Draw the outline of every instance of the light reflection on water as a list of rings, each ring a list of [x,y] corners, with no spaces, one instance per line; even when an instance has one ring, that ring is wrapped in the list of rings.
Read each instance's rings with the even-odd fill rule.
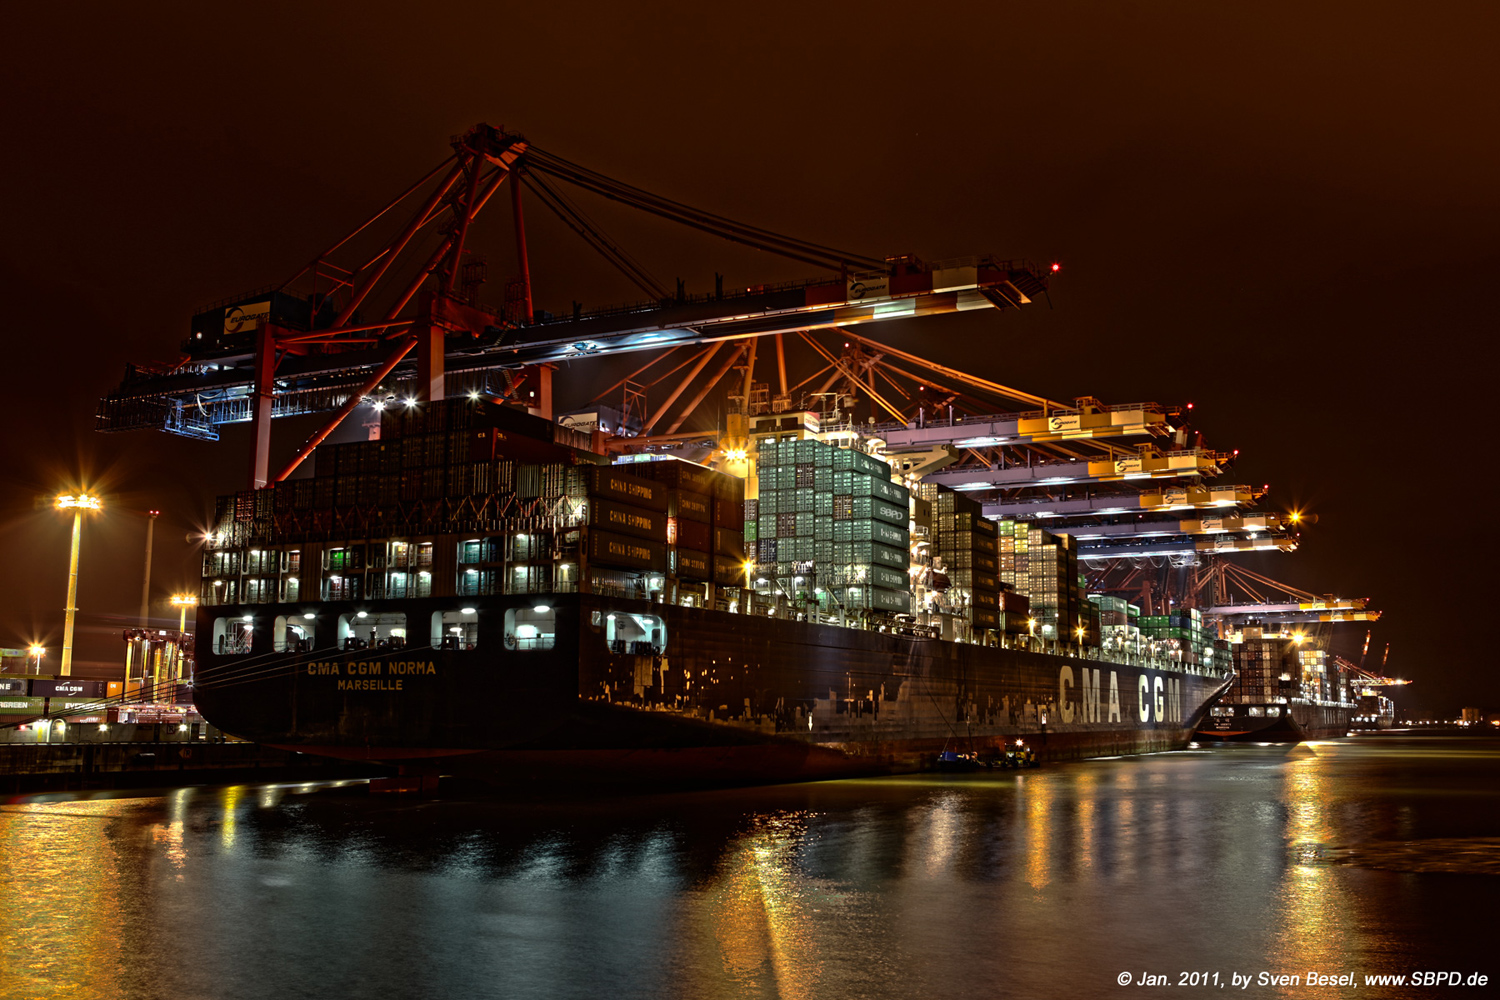
[[[249,786],[176,790],[160,795],[47,795],[0,803],[0,996],[53,997],[691,997],[1114,996],[1119,972],[1399,972],[1432,967],[1491,972],[1486,922],[1468,918],[1467,902],[1490,891],[1500,840],[1500,743],[1383,738],[1284,747],[1220,749],[993,774],[933,776],[609,800],[517,801],[510,797],[395,800],[369,796],[362,787]],[[1410,861],[1426,841],[1441,858],[1440,871]],[[1305,989],[1251,988],[1256,995],[1317,996]]]

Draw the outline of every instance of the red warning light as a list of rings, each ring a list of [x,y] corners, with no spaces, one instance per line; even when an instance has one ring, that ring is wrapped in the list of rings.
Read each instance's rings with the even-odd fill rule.
[[[1060,271],[1060,263],[1054,263],[1050,266],[1053,273]]]
[[[1187,403],[1186,405],[1186,409],[1190,410],[1194,408],[1194,404],[1192,403]]]

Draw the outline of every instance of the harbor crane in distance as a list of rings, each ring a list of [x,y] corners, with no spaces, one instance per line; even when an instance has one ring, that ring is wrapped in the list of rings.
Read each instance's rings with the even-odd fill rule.
[[[1369,606],[1369,599],[1316,595],[1227,560],[1225,552],[1211,552],[1194,565],[1174,565],[1168,559],[1102,560],[1090,558],[1085,563],[1091,591],[1121,594],[1158,614],[1170,607],[1195,607],[1207,618],[1230,626],[1255,621],[1274,626],[1380,620],[1381,612]]]

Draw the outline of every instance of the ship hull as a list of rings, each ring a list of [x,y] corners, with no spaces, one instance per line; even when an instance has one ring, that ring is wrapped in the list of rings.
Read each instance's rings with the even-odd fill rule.
[[[1238,704],[1223,707],[1233,715],[1205,715],[1195,735],[1195,739],[1202,742],[1260,742],[1287,743],[1338,738],[1348,735],[1351,723],[1353,706],[1340,704],[1323,704],[1298,702],[1287,705],[1275,704],[1248,705]]]
[[[363,602],[360,611],[403,614],[415,627],[461,602],[479,620],[471,648],[455,649],[412,642],[392,649],[344,649],[332,638],[304,652],[277,653],[268,630],[244,656],[200,651],[196,699],[203,716],[228,733],[286,749],[501,780],[566,778],[610,782],[760,783],[896,772],[921,768],[945,747],[984,755],[1022,738],[1046,761],[1134,754],[1183,748],[1228,678],[1158,661],[1123,663],[589,595],[560,595]],[[544,648],[517,648],[507,615],[545,602],[556,628]],[[610,644],[605,623],[612,614],[657,623],[656,643]],[[314,607],[320,637],[356,608],[326,603]],[[304,605],[253,608],[257,620],[308,614]],[[203,608],[198,626],[206,636],[230,609]]]

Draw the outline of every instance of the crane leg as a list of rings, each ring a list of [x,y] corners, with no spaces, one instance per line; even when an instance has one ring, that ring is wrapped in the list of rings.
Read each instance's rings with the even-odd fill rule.
[[[414,332],[417,337],[417,398],[427,402],[445,399],[445,371],[444,367],[445,329],[430,321],[416,325]]]
[[[251,489],[265,488],[269,480],[269,459],[274,386],[275,348],[274,328],[266,322],[257,330],[253,391],[251,399],[251,452],[249,481]]]

